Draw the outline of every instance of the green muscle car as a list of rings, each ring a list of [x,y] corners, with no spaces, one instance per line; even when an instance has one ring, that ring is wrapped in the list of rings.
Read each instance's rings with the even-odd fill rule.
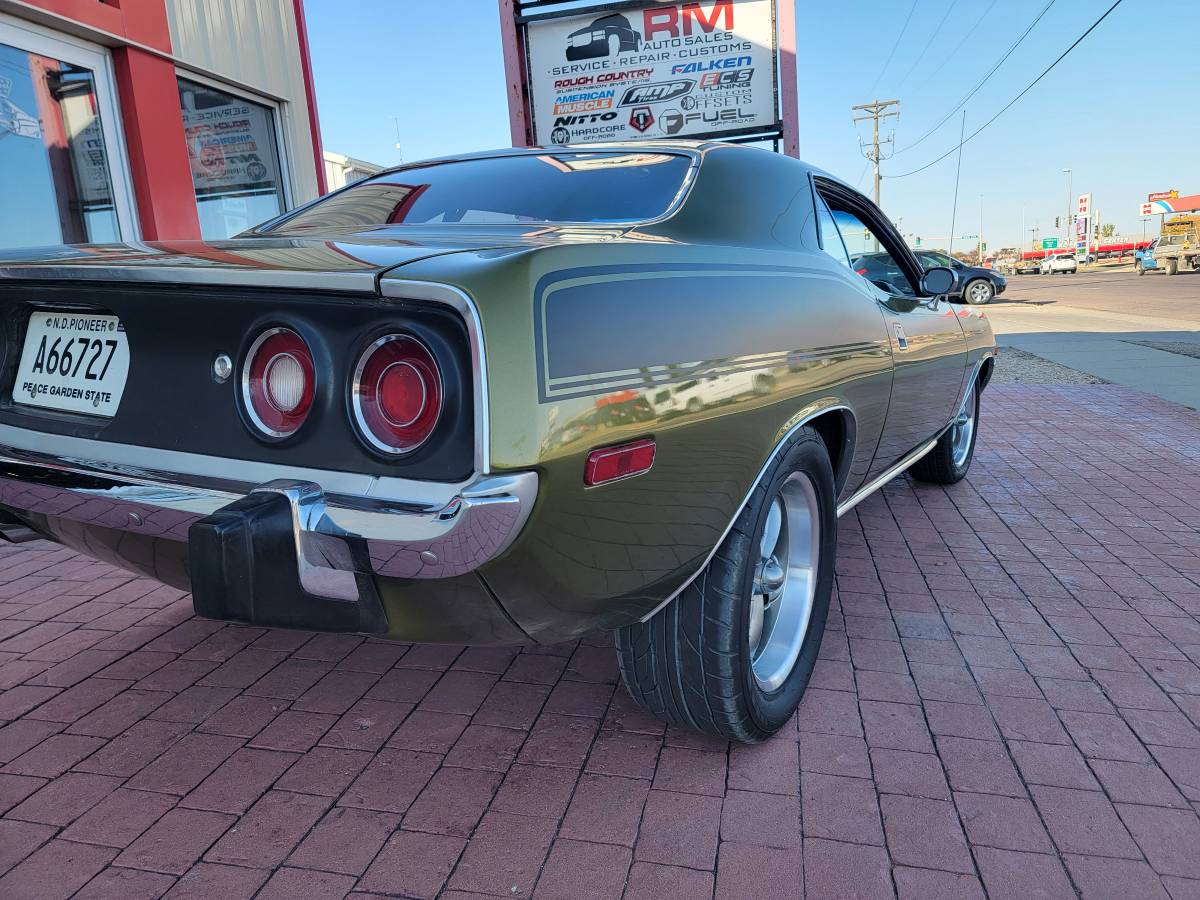
[[[982,311],[946,301],[958,288],[952,269],[924,270],[877,207],[840,181],[780,154],[721,143],[648,142],[487,152],[406,166],[363,180],[228,241],[85,246],[0,258],[0,532],[15,540],[35,534],[190,591],[198,615],[265,625],[370,633],[406,641],[473,643],[560,642],[594,629],[613,629],[621,672],[632,695],[650,711],[678,724],[748,742],[765,739],[793,715],[814,666],[831,598],[838,517],[900,472],[947,485],[965,476],[975,445],[980,393],[990,379],[996,343]],[[849,261],[865,252],[892,256],[886,279],[870,282]]]

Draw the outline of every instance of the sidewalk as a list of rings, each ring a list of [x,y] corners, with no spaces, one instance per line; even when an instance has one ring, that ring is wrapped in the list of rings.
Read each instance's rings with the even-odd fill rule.
[[[1074,369],[1195,409],[1200,407],[1200,358],[1145,346],[1139,342],[1193,344],[1200,350],[1200,332],[1194,322],[1114,312],[1030,305],[998,305],[987,310],[1000,345],[1013,346]]]
[[[189,597],[45,543],[0,547],[0,896],[8,900],[87,898],[314,900],[445,897],[826,900],[857,898],[1008,900],[1108,897],[1177,900],[1200,893],[1200,415],[1115,385],[1066,387],[994,386],[984,393],[979,448],[969,479],[947,490],[898,479],[840,521],[837,587],[819,662],[797,718],[769,743],[746,748],[671,728],[637,710],[621,686],[607,636],[536,649],[437,647],[224,624],[192,618]]]

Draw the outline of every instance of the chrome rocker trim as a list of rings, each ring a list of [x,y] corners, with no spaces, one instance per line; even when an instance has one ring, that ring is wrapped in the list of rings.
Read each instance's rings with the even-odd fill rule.
[[[936,445],[941,433],[939,435],[912,451],[894,465],[866,484],[849,498],[838,505],[836,516],[840,518],[876,491],[906,470],[930,452]]]
[[[526,521],[536,498],[539,477],[533,472],[486,475],[458,485],[349,476],[345,473],[272,469],[273,473],[293,476],[258,484],[223,481],[200,474],[117,471],[117,467],[80,456],[13,447],[10,433],[20,429],[0,429],[0,504],[13,509],[154,538],[186,543],[191,525],[252,492],[281,493],[290,503],[302,580],[313,582],[313,593],[341,598],[348,587],[326,577],[326,589],[319,588],[320,577],[339,572],[413,579],[447,578],[465,574],[496,557],[510,545]],[[258,469],[254,464],[161,451],[163,455],[208,460],[229,471]],[[95,444],[99,442],[56,437],[56,444]],[[353,485],[367,490],[339,494],[335,488]]]

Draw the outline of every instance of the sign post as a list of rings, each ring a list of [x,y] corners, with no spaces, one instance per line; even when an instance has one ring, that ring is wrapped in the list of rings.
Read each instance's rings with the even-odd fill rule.
[[[670,138],[715,139],[743,142],[769,140],[789,155],[798,156],[794,2],[770,0],[614,0],[581,6],[574,0],[499,0],[510,122],[514,146],[549,146],[558,144]]]

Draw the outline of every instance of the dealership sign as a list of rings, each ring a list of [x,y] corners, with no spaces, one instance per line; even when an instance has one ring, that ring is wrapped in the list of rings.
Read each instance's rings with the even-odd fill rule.
[[[1148,202],[1153,202],[1159,200],[1167,200],[1179,198],[1179,194],[1177,190],[1170,190],[1168,191],[1163,191],[1150,193],[1148,196]]]
[[[577,5],[558,13],[522,16],[525,56],[524,75],[532,143],[542,145],[638,139],[708,138],[754,135],[781,137],[775,31],[775,0],[694,0],[660,3],[610,3],[582,11]]]

